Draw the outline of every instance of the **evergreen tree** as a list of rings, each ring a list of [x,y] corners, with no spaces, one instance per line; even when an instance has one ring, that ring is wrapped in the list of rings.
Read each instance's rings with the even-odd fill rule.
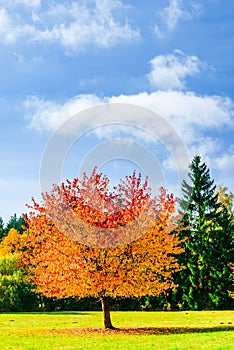
[[[201,163],[200,156],[195,156],[189,168],[192,171],[188,174],[192,183],[190,186],[185,180],[182,184],[182,189],[183,197],[180,201],[180,206],[183,218],[185,229],[181,234],[180,238],[187,237],[183,244],[185,252],[178,257],[179,263],[187,268],[182,270],[177,277],[179,288],[175,295],[177,305],[183,308],[196,310],[205,309],[215,309],[230,308],[233,303],[231,297],[231,292],[233,289],[233,275],[231,267],[233,260],[234,245],[233,244],[233,232],[234,226],[230,214],[225,206],[218,199],[218,193],[215,192],[216,187],[213,180],[210,179],[210,173],[205,163]]]
[[[15,213],[14,215],[10,217],[9,221],[7,222],[5,230],[7,234],[9,232],[11,228],[12,228],[16,229],[21,235],[24,231],[24,227],[26,226],[26,223],[23,216],[20,216],[19,219]]]

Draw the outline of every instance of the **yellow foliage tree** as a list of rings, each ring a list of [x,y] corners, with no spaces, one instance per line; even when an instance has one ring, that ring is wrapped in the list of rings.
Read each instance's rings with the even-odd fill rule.
[[[218,198],[219,202],[224,204],[232,218],[234,221],[234,194],[230,191],[228,191],[228,188],[224,186],[220,186],[217,188]]]
[[[0,256],[5,257],[9,255],[9,254],[18,253],[21,251],[22,243],[23,236],[15,229],[13,228],[12,227],[9,231],[8,235],[3,238],[1,243],[0,246]]]

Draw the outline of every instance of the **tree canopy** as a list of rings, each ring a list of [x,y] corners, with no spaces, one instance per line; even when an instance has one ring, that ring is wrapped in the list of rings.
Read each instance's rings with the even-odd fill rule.
[[[182,187],[183,197],[180,201],[180,204],[185,230],[180,232],[180,238],[187,238],[182,244],[186,251],[178,257],[180,264],[185,265],[186,269],[180,272],[177,281],[180,286],[176,294],[178,303],[184,308],[201,309],[224,308],[230,306],[232,302],[231,295],[233,288],[233,274],[231,266],[233,259],[234,246],[233,237],[234,227],[230,212],[228,212],[227,208],[219,199],[221,194],[216,192],[216,187],[210,177],[210,173],[205,163],[202,163],[200,156],[195,156],[191,164],[189,176],[191,181],[190,185],[184,180]]]
[[[30,268],[33,280],[37,285],[38,291],[45,295],[62,298],[72,296],[82,297],[91,296],[100,298],[103,306],[105,327],[112,328],[108,306],[108,297],[139,297],[147,295],[152,295],[156,296],[169,289],[176,287],[173,278],[174,273],[181,269],[176,256],[183,251],[178,238],[178,218],[175,214],[175,206],[176,200],[173,195],[168,195],[163,188],[157,197],[152,198],[147,180],[143,181],[136,173],[126,177],[111,193],[108,188],[108,178],[94,170],[89,178],[85,174],[81,180],[76,179],[60,186],[56,185],[50,193],[44,194],[42,204],[33,203],[31,214],[26,221],[29,227],[29,233],[24,254],[24,261]]]

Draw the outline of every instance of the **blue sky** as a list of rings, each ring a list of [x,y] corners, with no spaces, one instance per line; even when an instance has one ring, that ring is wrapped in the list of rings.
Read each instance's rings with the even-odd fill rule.
[[[19,215],[27,210],[25,204],[30,202],[31,195],[39,199],[41,190],[40,177],[41,162],[48,142],[53,134],[75,114],[88,108],[104,104],[125,103],[140,106],[159,114],[174,130],[184,144],[191,160],[198,153],[209,167],[217,185],[222,184],[234,192],[233,171],[233,103],[234,99],[233,84],[234,31],[233,27],[234,13],[234,2],[230,0],[154,0],[142,1],[112,0],[80,1],[0,0],[0,97],[1,113],[0,162],[1,166],[0,181],[0,214],[6,222],[15,212]],[[172,140],[154,140],[149,136],[154,127],[145,118],[144,131],[127,125],[122,118],[122,124],[115,128],[112,124],[91,130],[71,146],[64,161],[61,178],[77,176],[83,159],[96,157],[99,165],[103,149],[108,150],[102,170],[115,180],[126,175],[135,168],[146,173],[153,168],[149,165],[140,166],[147,153],[155,158],[156,180],[164,179],[164,186],[177,193],[178,182],[174,180],[182,163],[172,165],[170,151],[165,151],[168,143],[173,149]],[[119,147],[119,157],[116,151],[117,147],[113,140],[125,141],[130,150],[127,157]],[[139,151],[138,162],[134,156],[134,147]]]

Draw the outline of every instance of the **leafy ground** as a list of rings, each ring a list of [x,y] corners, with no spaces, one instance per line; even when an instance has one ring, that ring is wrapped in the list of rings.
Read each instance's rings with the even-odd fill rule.
[[[125,350],[136,349],[144,350],[153,349],[197,349],[233,349],[234,339],[234,311],[208,311],[204,312],[113,312],[112,315],[113,324],[118,328],[113,331],[105,331],[102,327],[102,312],[64,312],[42,313],[2,313],[0,320],[0,349],[25,350],[56,349],[60,350],[65,349],[69,350],[78,349],[102,349],[106,350],[113,349]]]

